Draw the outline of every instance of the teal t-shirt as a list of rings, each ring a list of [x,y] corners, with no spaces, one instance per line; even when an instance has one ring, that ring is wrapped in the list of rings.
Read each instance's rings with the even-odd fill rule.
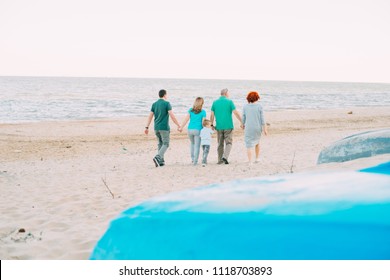
[[[196,114],[196,113],[192,111],[192,107],[188,112],[190,115],[190,121],[188,127],[188,129],[192,129],[201,130],[203,126],[202,123],[202,119],[206,117],[206,111],[202,109],[199,113]]]
[[[169,114],[168,112],[173,109],[172,108],[169,102],[163,99],[159,99],[154,103],[152,105],[151,110],[154,114],[154,129],[155,131],[160,130],[170,130],[169,121]]]
[[[232,129],[234,128],[232,116],[232,113],[236,108],[232,100],[227,98],[226,96],[221,96],[221,97],[213,102],[211,109],[214,113],[216,120],[216,129],[219,130],[227,130]]]

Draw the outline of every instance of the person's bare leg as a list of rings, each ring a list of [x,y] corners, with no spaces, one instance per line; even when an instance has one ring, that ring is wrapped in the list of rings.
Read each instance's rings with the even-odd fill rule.
[[[252,160],[252,155],[251,148],[247,148],[247,151],[248,161],[250,165]]]
[[[258,162],[259,160],[260,150],[260,146],[258,143],[255,147],[255,162]]]

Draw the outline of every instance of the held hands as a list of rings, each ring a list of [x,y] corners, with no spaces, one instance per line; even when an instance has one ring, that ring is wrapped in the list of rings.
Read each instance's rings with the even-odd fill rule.
[[[184,129],[180,126],[178,126],[177,130],[181,133],[183,130]]]

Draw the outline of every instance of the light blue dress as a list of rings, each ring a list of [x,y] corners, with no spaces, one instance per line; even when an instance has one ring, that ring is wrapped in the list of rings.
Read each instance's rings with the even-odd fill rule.
[[[245,126],[245,144],[247,148],[251,148],[258,144],[259,144],[260,138],[262,131],[263,126],[266,124],[264,119],[262,106],[257,102],[255,103],[251,103],[244,105],[243,110],[243,122]]]

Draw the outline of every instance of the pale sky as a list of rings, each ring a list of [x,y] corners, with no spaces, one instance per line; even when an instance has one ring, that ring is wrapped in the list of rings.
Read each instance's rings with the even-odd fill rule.
[[[304,0],[137,0],[0,0],[0,76],[62,76],[117,77],[186,78],[322,81],[368,82],[390,82],[390,0],[328,0],[324,1]]]

